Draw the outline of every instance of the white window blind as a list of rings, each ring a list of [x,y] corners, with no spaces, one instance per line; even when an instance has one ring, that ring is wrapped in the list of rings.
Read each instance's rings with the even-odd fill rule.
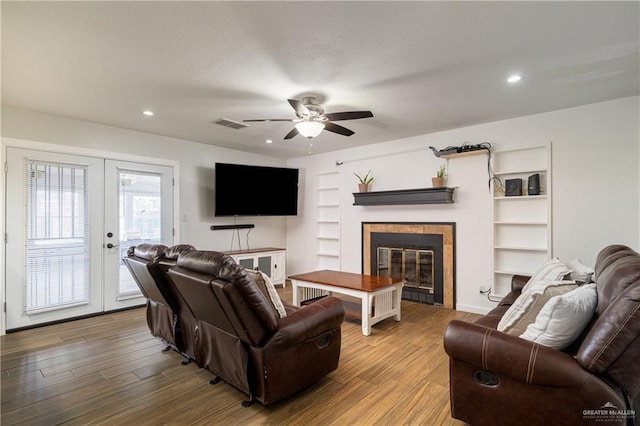
[[[27,200],[26,278],[25,289],[26,312],[30,313],[89,303],[89,243],[88,168],[84,166],[28,160],[26,164]]]

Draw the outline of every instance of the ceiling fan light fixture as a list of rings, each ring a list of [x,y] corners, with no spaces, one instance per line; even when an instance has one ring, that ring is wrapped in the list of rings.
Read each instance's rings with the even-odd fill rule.
[[[512,84],[515,83],[519,82],[522,79],[521,75],[517,74],[513,74],[507,78],[507,82]]]
[[[295,127],[301,135],[308,138],[312,138],[318,136],[322,131],[325,127],[324,123],[317,121],[303,121],[296,124],[295,123]]]

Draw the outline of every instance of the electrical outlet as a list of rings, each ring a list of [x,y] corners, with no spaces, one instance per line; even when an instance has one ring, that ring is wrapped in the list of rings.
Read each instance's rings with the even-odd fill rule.
[[[487,286],[480,286],[479,293],[482,294],[487,294],[490,290],[491,288]]]

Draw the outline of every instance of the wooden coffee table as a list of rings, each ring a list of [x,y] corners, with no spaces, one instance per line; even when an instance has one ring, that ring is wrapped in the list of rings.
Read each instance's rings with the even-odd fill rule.
[[[404,280],[329,270],[323,270],[290,276],[293,288],[293,304],[300,307],[300,290],[304,300],[313,299],[328,294],[337,293],[359,298],[361,302],[361,315],[362,333],[366,336],[370,335],[372,325],[393,316],[396,321],[401,321],[401,296]]]

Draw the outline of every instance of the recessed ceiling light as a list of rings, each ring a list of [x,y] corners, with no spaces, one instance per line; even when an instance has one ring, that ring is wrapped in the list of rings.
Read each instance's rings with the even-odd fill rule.
[[[520,81],[522,77],[519,75],[515,74],[508,77],[507,82],[511,83],[515,83]]]
[[[267,139],[266,141],[265,139],[265,143],[270,144],[273,142],[271,139]]]
[[[154,114],[153,112],[149,110],[145,110],[144,112],[143,110],[143,114],[146,116],[153,116]]]

